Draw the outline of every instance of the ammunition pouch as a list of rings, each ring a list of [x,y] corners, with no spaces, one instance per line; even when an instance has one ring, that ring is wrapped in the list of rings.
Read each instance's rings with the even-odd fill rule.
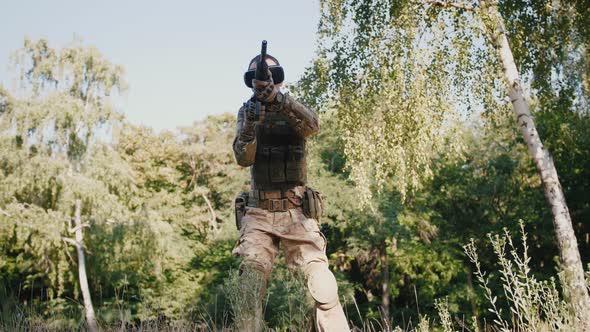
[[[303,202],[303,212],[306,217],[316,219],[318,222],[323,213],[324,208],[323,207],[323,198],[319,192],[307,186],[304,193]]]
[[[235,220],[237,229],[240,230],[242,227],[242,219],[246,213],[246,207],[248,202],[248,198],[249,196],[248,192],[241,192],[235,199]]]
[[[269,168],[270,182],[273,183],[282,183],[286,182],[285,169],[285,160],[286,146],[274,146],[270,148],[270,170]]]
[[[305,156],[305,148],[303,144],[298,145],[288,145],[286,157],[285,168],[286,181],[294,183],[304,183],[306,180],[306,172],[307,170]]]
[[[265,112],[264,119],[256,128],[256,149],[254,162],[251,171],[253,186],[256,189],[274,189],[278,188],[299,186],[306,184],[306,164],[305,139],[297,135],[288,122],[286,117],[276,112]]]

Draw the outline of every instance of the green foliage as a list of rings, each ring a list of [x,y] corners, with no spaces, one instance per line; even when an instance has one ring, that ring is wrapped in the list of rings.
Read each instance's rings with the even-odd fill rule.
[[[109,95],[115,88],[124,89],[122,69],[109,63],[93,48],[76,45],[60,50],[50,48],[45,40],[34,42],[26,40],[24,48],[17,53],[17,68],[21,68],[23,88],[31,92],[17,99],[1,88],[0,155],[0,253],[1,287],[6,298],[14,298],[17,303],[31,303],[47,319],[51,314],[64,315],[63,319],[55,321],[56,327],[72,327],[70,318],[78,317],[80,296],[72,249],[63,240],[71,226],[74,199],[81,198],[83,203],[82,219],[90,225],[85,242],[92,295],[98,307],[98,316],[106,325],[118,320],[179,319],[188,313],[187,306],[206,289],[201,281],[212,274],[208,268],[192,264],[195,251],[204,251],[214,237],[229,244],[236,232],[226,232],[234,226],[229,220],[233,195],[245,184],[246,172],[234,164],[230,145],[234,130],[234,117],[229,115],[209,119],[175,133],[156,134],[150,130],[125,124],[109,105]],[[116,135],[107,145],[95,139],[96,130],[104,130],[106,123]],[[231,258],[227,244],[219,257]]]
[[[446,145],[445,153],[461,153],[464,147],[454,124],[461,117],[483,113],[493,122],[493,114],[506,106],[494,50],[488,43],[483,19],[476,10],[487,3],[477,1],[453,2],[450,6],[443,2],[369,0],[365,1],[325,1],[320,3],[321,16],[318,31],[319,45],[316,57],[301,80],[297,91],[310,103],[324,110],[336,110],[351,178],[361,190],[362,201],[367,204],[376,184],[380,189],[388,181],[393,182],[403,198],[432,177],[432,165],[441,149]],[[587,42],[587,22],[583,19],[582,2],[566,3],[518,1],[499,2],[502,13],[506,18],[511,43],[523,77],[532,89],[532,98],[545,108],[557,105],[570,111],[588,111],[588,80],[583,73],[588,71]]]
[[[535,280],[550,280],[556,269],[557,254],[549,212],[540,189],[541,183],[506,110],[508,105],[499,92],[496,63],[481,31],[481,21],[466,10],[443,10],[415,1],[322,1],[318,52],[304,78],[292,88],[302,99],[322,112],[322,132],[309,142],[309,183],[327,198],[321,227],[328,240],[328,255],[339,284],[340,297],[350,321],[370,332],[390,325],[427,332],[435,322],[427,319],[441,313],[443,329],[453,328],[458,320],[471,327],[497,318],[486,301],[496,297],[501,319],[509,323],[511,307],[521,314],[525,308],[544,317],[560,312],[558,285]],[[237,192],[248,189],[248,171],[235,165],[231,144],[235,131],[235,114],[213,116],[177,130],[160,132],[127,123],[111,104],[111,96],[125,92],[124,69],[107,61],[96,49],[75,43],[62,49],[51,48],[46,40],[28,41],[15,55],[21,91],[13,94],[0,86],[0,286],[2,327],[78,329],[83,325],[74,250],[62,240],[69,235],[75,199],[82,198],[85,239],[90,287],[101,325],[108,329],[167,330],[179,329],[210,330],[229,328],[238,310],[235,287],[241,287],[235,274],[239,262],[230,255],[237,238],[231,204]],[[579,239],[583,262],[589,264],[588,197],[590,189],[590,122],[588,114],[588,31],[582,0],[553,8],[553,3],[499,2],[510,31],[512,46],[531,93],[538,128],[553,154]],[[264,310],[267,327],[282,331],[296,325],[304,330],[311,325],[310,304],[302,280],[291,274],[280,260],[269,281]],[[522,272],[521,265],[494,266],[504,240],[492,248],[485,247],[486,233],[517,232],[520,218],[529,232],[525,273],[539,291],[522,297],[536,301],[514,305],[515,296],[506,290],[511,271]],[[481,267],[504,279],[488,278],[484,291],[473,284],[474,267],[461,249],[473,237]],[[551,296],[552,312],[544,312],[537,299]],[[388,322],[380,307],[386,295],[390,298]],[[385,277],[389,278],[387,295],[382,290]]]
[[[486,89],[477,84],[483,78],[492,81],[493,63],[485,49],[477,52],[470,47],[482,39],[481,32],[473,28],[466,30],[461,27],[473,25],[473,17],[447,15],[433,11],[418,1],[322,1],[320,25],[318,35],[321,41],[317,59],[300,82],[299,92],[313,104],[335,112],[344,143],[350,177],[360,190],[362,203],[368,203],[373,192],[392,181],[404,199],[432,176],[432,165],[442,147],[448,146],[446,153],[460,154],[463,149],[457,133],[459,127],[454,124],[462,117],[461,107],[471,106],[469,95],[493,101],[493,89]],[[460,28],[448,23],[454,20]]]
[[[590,188],[590,118],[587,113],[576,113],[562,107],[555,107],[555,109],[540,111],[536,113],[539,124],[538,128],[541,136],[546,137],[546,146],[552,153],[563,187],[575,230],[578,235],[580,253],[584,262],[590,261],[590,227],[586,221],[590,219],[590,204],[586,198]]]

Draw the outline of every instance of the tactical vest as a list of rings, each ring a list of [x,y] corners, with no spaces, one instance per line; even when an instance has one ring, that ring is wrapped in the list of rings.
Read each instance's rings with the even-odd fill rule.
[[[304,185],[306,182],[306,162],[305,139],[298,135],[292,128],[288,122],[286,117],[275,112],[267,112],[264,121],[256,126],[256,131],[257,149],[254,163],[251,168],[252,184],[253,189],[267,190],[284,189],[299,185]]]

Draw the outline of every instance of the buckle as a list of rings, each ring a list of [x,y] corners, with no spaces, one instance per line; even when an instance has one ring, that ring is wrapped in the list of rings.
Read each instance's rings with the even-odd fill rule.
[[[268,202],[269,202],[268,211],[271,212],[284,212],[288,210],[288,204],[286,199],[269,199]]]

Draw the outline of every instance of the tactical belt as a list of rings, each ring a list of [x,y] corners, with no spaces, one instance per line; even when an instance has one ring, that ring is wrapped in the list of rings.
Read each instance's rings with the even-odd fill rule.
[[[250,197],[255,199],[251,200],[251,201],[255,202],[255,206],[259,208],[267,210],[270,212],[285,212],[291,209],[297,208],[301,206],[301,203],[295,203],[301,199],[297,197],[290,191],[274,190],[254,190],[250,192]]]
[[[300,206],[292,203],[289,199],[285,198],[286,199],[274,199],[258,200],[256,204],[257,207],[263,209],[267,210],[270,212],[285,212],[289,209],[296,208]]]
[[[250,197],[260,200],[273,199],[278,199],[287,198],[293,194],[290,194],[288,190],[287,191],[283,190],[252,190],[250,193]]]

